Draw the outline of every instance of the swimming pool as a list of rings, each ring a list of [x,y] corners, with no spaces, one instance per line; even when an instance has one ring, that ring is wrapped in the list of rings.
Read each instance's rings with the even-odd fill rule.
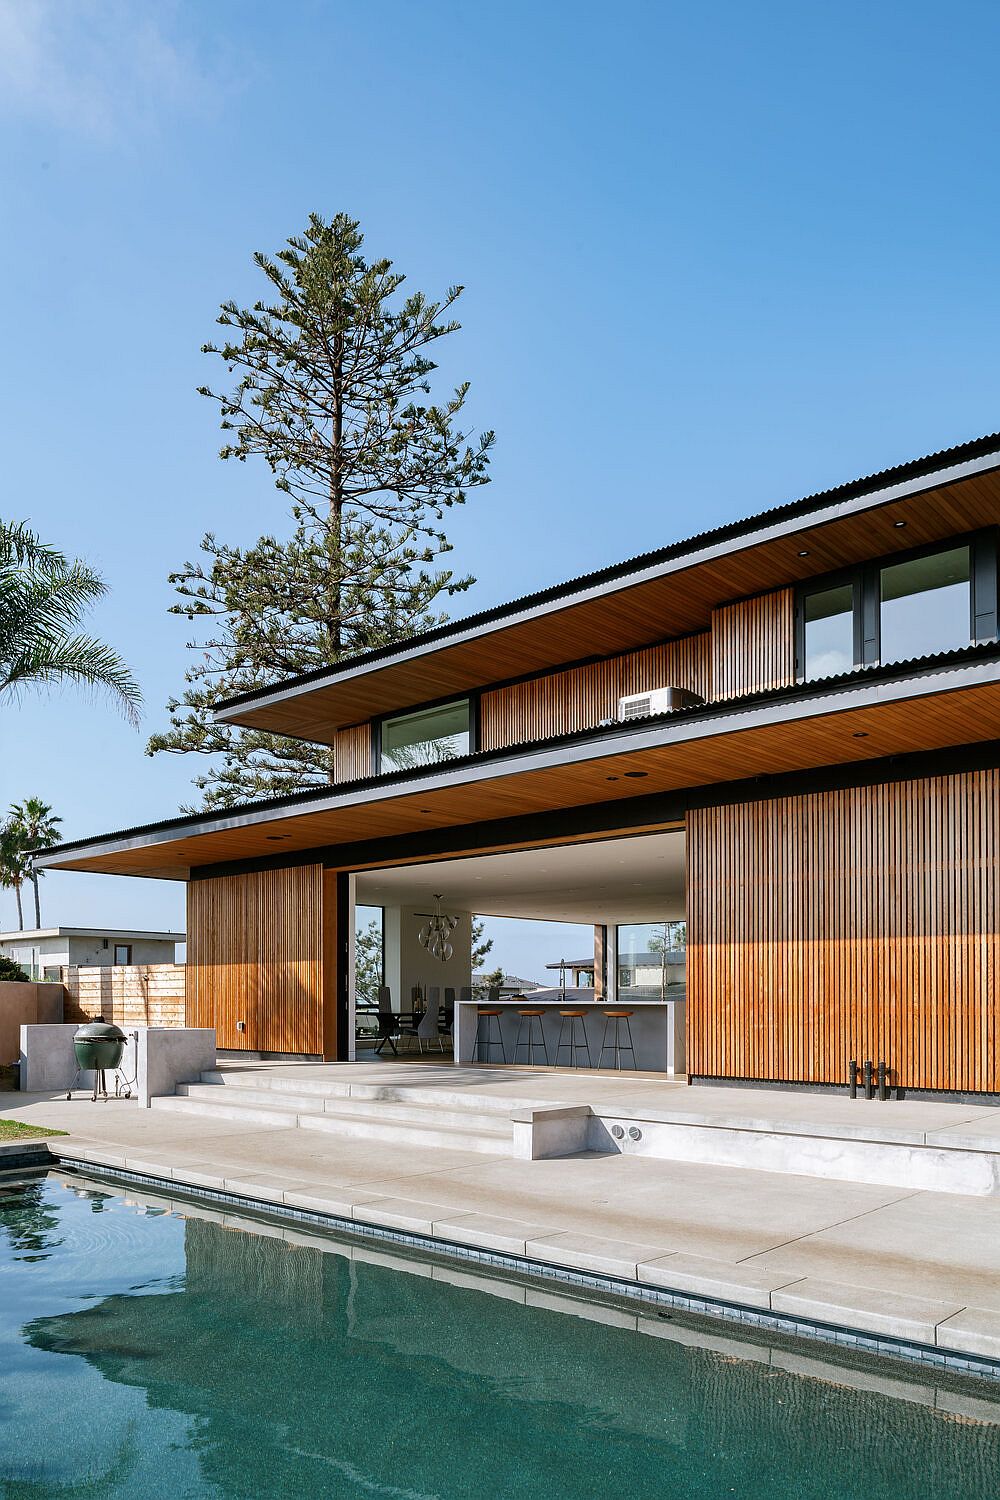
[[[396,1500],[689,1500],[899,1499],[996,1500],[1000,1493],[1000,1393],[879,1362],[818,1354],[786,1340],[749,1342],[671,1315],[644,1314],[376,1246],[308,1234],[57,1173],[0,1186],[0,1494],[9,1500],[43,1497],[392,1497]]]

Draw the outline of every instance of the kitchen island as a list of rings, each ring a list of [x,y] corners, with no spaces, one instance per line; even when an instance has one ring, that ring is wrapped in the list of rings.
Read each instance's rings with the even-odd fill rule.
[[[521,1018],[517,1012],[528,1009],[542,1011],[541,1024],[548,1065],[556,1066],[558,1041],[563,1020],[560,1011],[571,1010],[581,1011],[593,1070],[598,1067],[609,1011],[629,1010],[636,1071],[675,1075],[685,1072],[685,999],[619,1001],[579,1000],[575,998],[534,1000],[529,995],[492,1002],[460,1000],[455,1006],[454,1059],[457,1064],[475,1063],[478,1010],[483,1007],[500,1011],[499,1024],[507,1064],[525,1065],[529,1059],[525,1046],[514,1055]],[[482,1048],[482,1063],[501,1065],[500,1049],[494,1046],[488,1053]],[[601,1064],[602,1070],[614,1070],[614,1054],[608,1049]],[[570,1066],[570,1053],[565,1047],[559,1055],[558,1066]],[[541,1052],[536,1048],[531,1059],[534,1065],[545,1066]],[[587,1070],[586,1057],[577,1054],[576,1068]],[[623,1069],[631,1069],[632,1058],[627,1052],[622,1059]],[[609,1045],[614,1039],[614,1022],[608,1028]],[[624,1026],[621,1022],[621,1041],[625,1041]]]

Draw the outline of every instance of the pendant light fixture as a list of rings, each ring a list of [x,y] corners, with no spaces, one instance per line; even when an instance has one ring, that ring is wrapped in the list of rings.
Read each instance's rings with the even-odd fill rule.
[[[418,935],[418,941],[432,957],[444,963],[448,962],[453,956],[454,950],[450,939],[459,919],[453,916],[443,913],[441,909],[442,895],[438,894],[434,896],[435,904],[435,912],[427,918]]]

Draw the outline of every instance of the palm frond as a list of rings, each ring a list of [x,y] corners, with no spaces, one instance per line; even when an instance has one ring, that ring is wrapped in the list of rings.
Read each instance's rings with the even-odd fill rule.
[[[36,684],[52,684],[68,681],[97,690],[105,690],[116,701],[130,723],[138,726],[143,700],[141,690],[129,667],[112,648],[94,637],[75,635],[52,639],[34,639],[15,657],[4,665],[0,677],[0,691]]]

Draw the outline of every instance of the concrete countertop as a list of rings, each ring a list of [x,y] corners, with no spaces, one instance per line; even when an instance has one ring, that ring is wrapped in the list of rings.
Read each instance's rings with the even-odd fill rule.
[[[686,995],[671,996],[664,1000],[619,1000],[615,1001],[595,1000],[578,1000],[570,998],[563,1000],[533,1000],[530,995],[517,998],[501,998],[496,1001],[478,1000],[457,1000],[456,1005],[483,1007],[501,1007],[506,1006],[560,1009],[558,1008],[591,1009],[600,1010],[608,1007],[617,1008],[662,1008],[673,1003],[683,1003],[686,999]]]

